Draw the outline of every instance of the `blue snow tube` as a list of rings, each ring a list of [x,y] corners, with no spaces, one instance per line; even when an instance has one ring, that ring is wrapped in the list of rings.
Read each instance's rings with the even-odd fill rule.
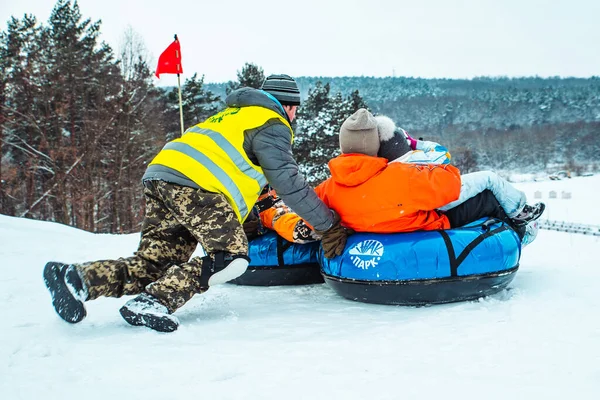
[[[371,303],[407,305],[417,305],[443,303],[474,299],[495,293],[506,287],[513,279],[518,269],[521,250],[521,242],[517,234],[505,223],[492,219],[483,219],[463,227],[448,230],[385,234],[357,233],[349,237],[343,255],[327,260],[320,251],[319,260],[326,283],[342,296],[353,300]]]
[[[320,250],[320,241],[306,244],[298,244],[289,242],[282,238],[273,231],[270,231],[249,242],[249,256],[251,260],[247,271],[242,275],[231,282],[240,285],[263,286],[288,285],[299,285],[319,283],[324,282],[318,261],[318,254]]]

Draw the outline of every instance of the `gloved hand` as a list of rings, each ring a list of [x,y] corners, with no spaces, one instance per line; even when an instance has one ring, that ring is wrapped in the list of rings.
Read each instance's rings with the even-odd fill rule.
[[[406,137],[407,137],[407,141],[409,145],[412,150],[416,150],[417,148],[417,144],[418,140],[413,138],[405,131]]]
[[[401,128],[399,128],[406,138],[407,142],[411,149],[412,150],[416,150],[417,148],[417,144],[418,140],[411,137],[407,131]]]
[[[321,242],[325,257],[329,259],[342,254],[346,245],[347,237],[354,233],[354,230],[341,225],[341,219],[339,215],[335,210],[331,210],[333,215],[334,220],[332,225],[327,231],[320,231],[316,230],[316,233],[322,237]]]
[[[245,233],[249,241],[250,241],[258,237],[260,234],[261,223],[259,218],[252,212],[248,217],[243,224],[244,233]]]

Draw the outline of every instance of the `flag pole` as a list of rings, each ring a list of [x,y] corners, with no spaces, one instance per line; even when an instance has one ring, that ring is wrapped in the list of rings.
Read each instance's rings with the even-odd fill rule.
[[[178,83],[179,101],[180,120],[181,130],[181,136],[183,136],[184,132],[184,122],[183,117],[182,100],[182,96],[180,80],[180,74],[177,74]]]
[[[180,78],[180,74],[178,73],[177,72],[178,88],[179,107],[180,115],[181,136],[183,136],[184,132],[183,107],[182,109],[182,96]],[[175,41],[179,41],[176,33],[174,36]]]

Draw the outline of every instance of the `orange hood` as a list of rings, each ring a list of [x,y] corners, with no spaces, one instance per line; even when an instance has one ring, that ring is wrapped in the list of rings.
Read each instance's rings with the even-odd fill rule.
[[[328,164],[333,180],[340,185],[353,187],[364,183],[382,171],[387,167],[387,159],[384,158],[368,156],[360,154],[343,154],[331,160]]]

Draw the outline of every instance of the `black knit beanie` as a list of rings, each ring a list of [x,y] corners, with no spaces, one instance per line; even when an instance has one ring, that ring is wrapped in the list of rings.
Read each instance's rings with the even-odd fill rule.
[[[405,135],[402,129],[397,127],[393,121],[388,117],[384,116],[376,116],[377,126],[380,142],[379,150],[377,155],[391,161],[396,159],[411,151],[411,149],[408,143]]]
[[[273,95],[282,105],[293,105],[300,106],[300,92],[295,80],[288,75],[282,74],[268,76],[264,81],[261,87],[261,89]]]

